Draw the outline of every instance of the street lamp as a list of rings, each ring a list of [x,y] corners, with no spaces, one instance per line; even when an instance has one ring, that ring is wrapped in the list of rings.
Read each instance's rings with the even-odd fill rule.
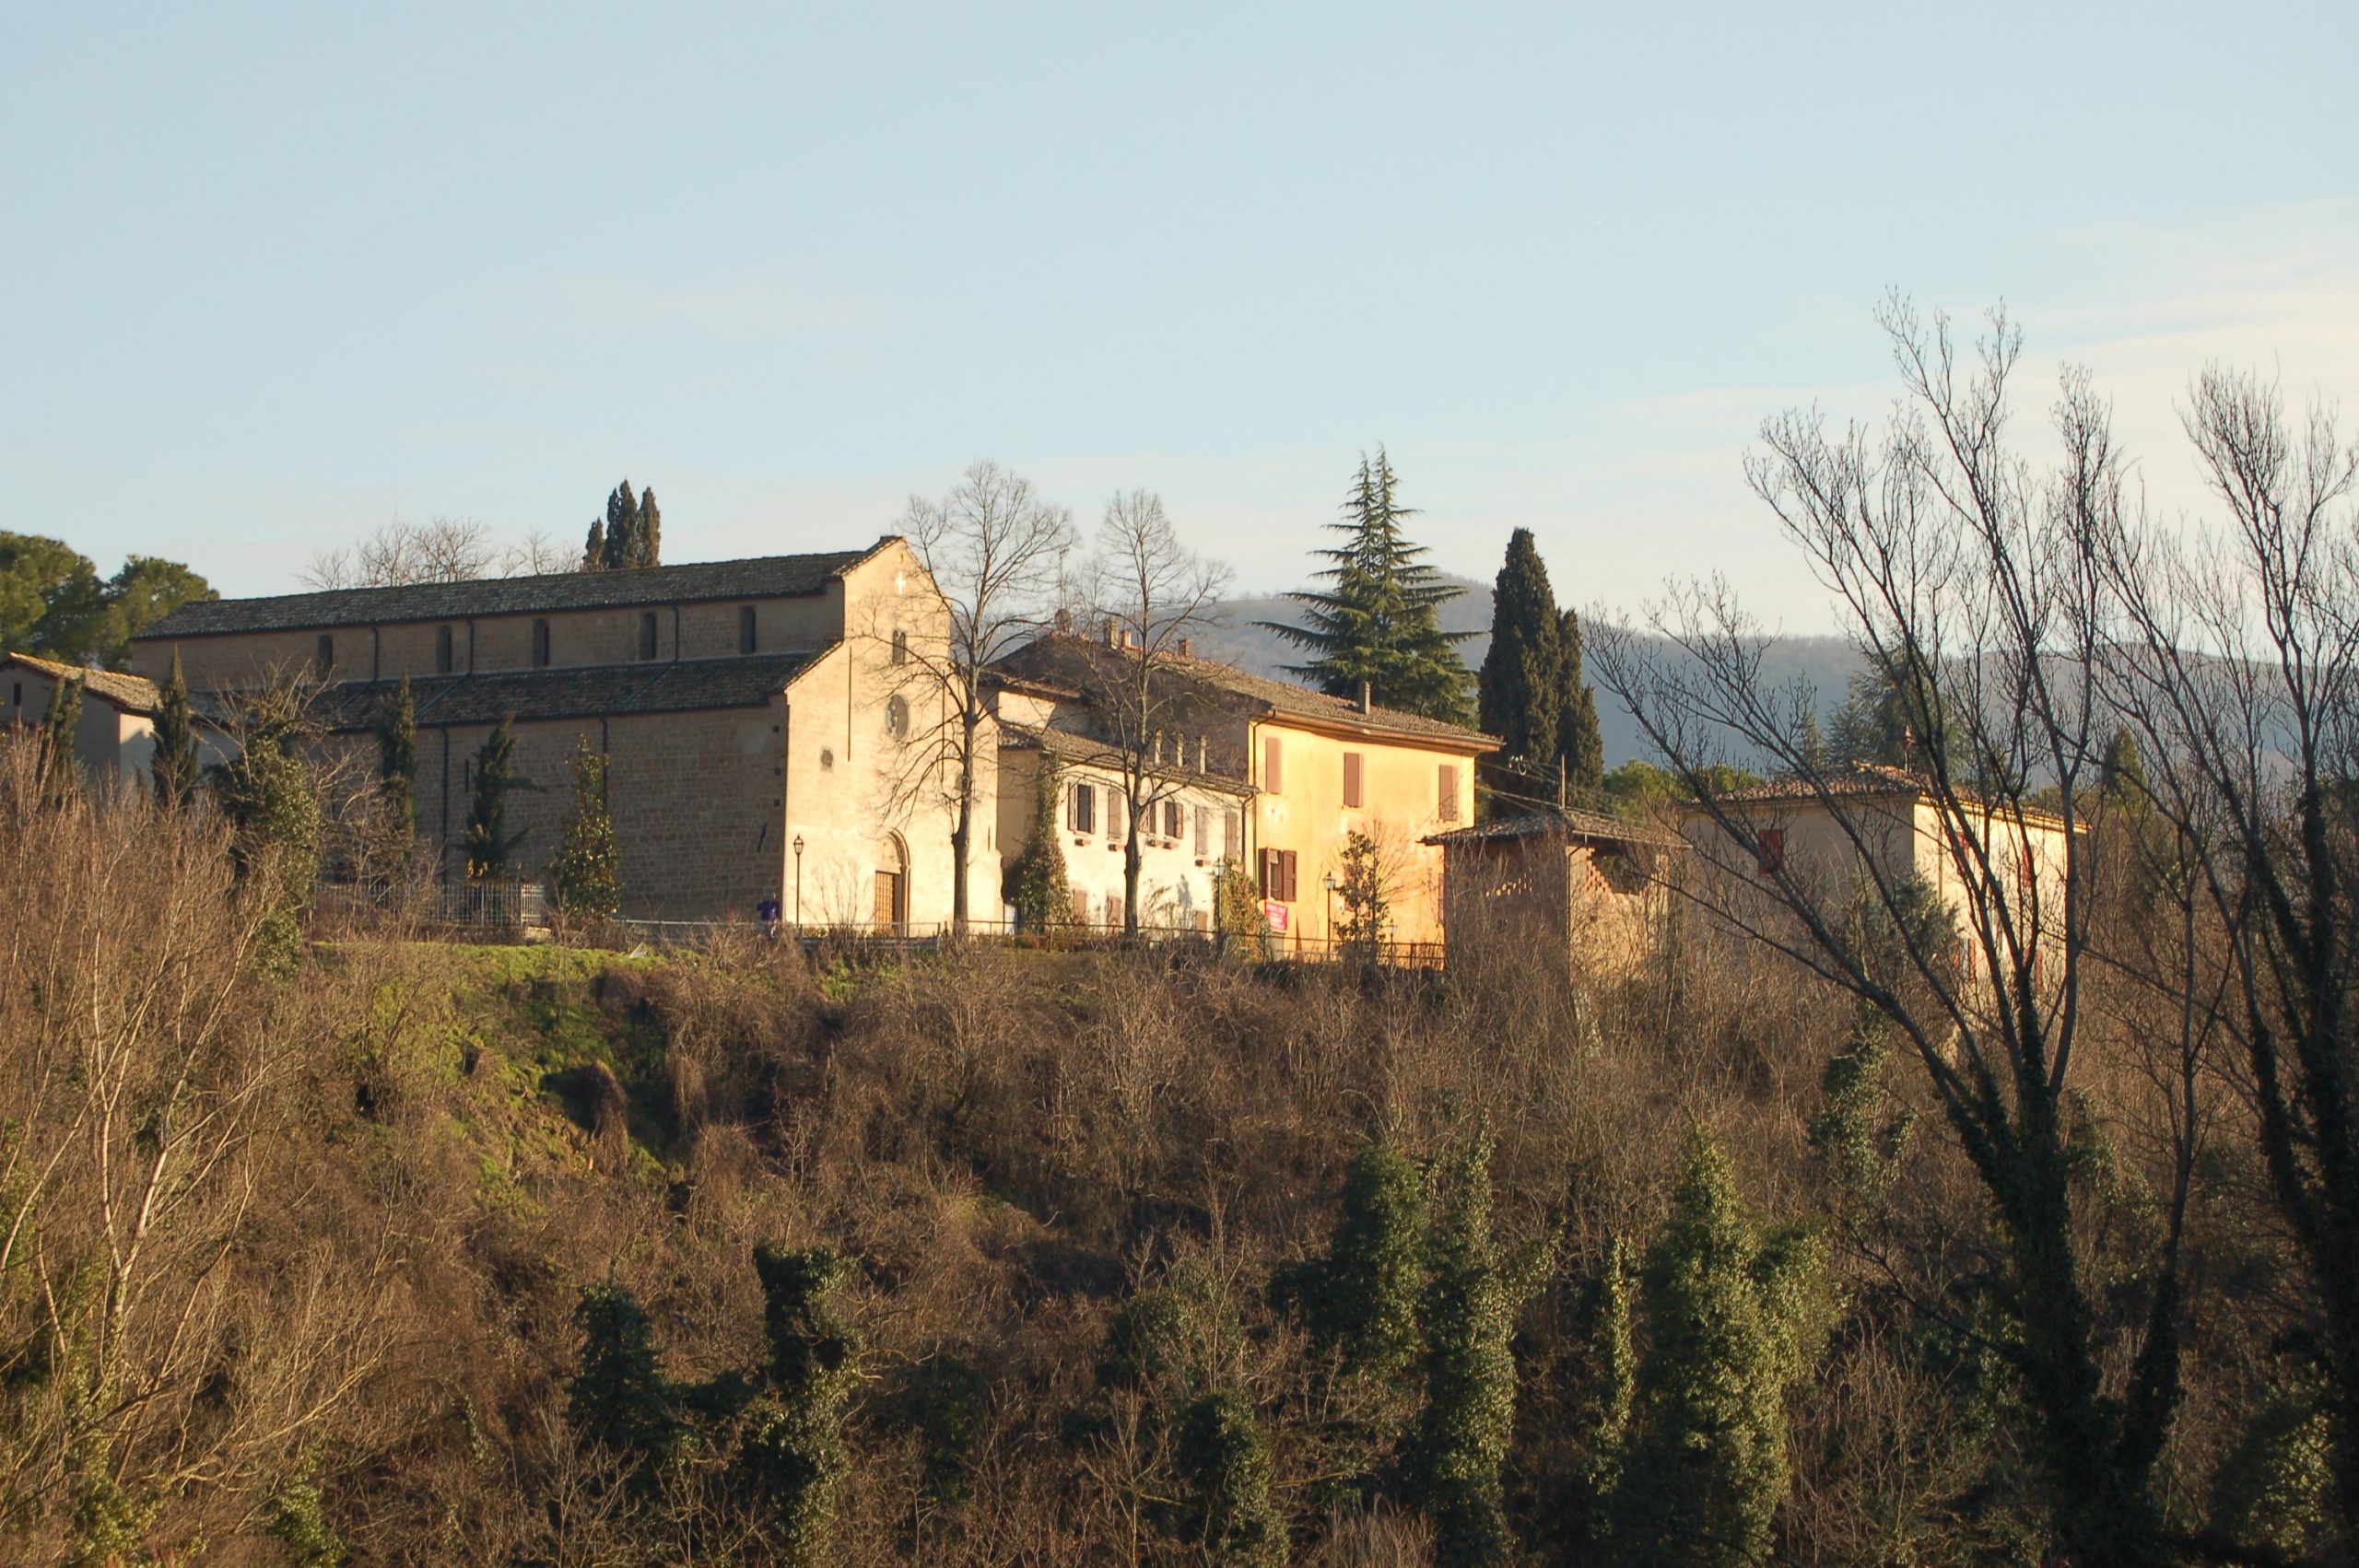
[[[802,863],[805,842],[804,837],[798,833],[792,840],[792,847],[795,860],[794,921],[797,937],[801,934],[801,909]]]
[[[1332,954],[1335,941],[1334,895],[1341,884],[1333,872],[1330,869],[1321,879],[1326,896],[1323,912],[1326,925],[1326,937]]]

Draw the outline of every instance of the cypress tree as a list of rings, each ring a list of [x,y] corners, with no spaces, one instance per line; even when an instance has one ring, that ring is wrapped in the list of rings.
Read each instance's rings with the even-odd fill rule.
[[[175,648],[166,681],[160,689],[150,764],[151,778],[158,804],[168,809],[182,809],[193,797],[198,774],[197,750],[189,695],[179,653]]]
[[[641,547],[639,538],[639,504],[626,477],[608,497],[604,520],[604,561],[608,569],[626,568],[639,565]]]
[[[651,487],[641,493],[639,505],[639,520],[636,533],[636,548],[638,558],[633,564],[645,567],[660,566],[661,543],[660,538],[661,520],[654,492]]]
[[[405,853],[416,835],[415,778],[416,774],[416,708],[409,679],[405,673],[397,685],[381,696],[374,727],[379,745],[379,776],[386,811],[388,837]]]
[[[580,737],[568,764],[572,784],[572,801],[548,868],[548,877],[558,908],[570,918],[588,920],[613,919],[619,912],[622,891],[619,844],[606,801],[607,756],[591,748],[586,735]]]
[[[76,739],[83,705],[83,679],[77,675],[61,677],[54,685],[42,724],[40,745],[40,772],[43,786],[54,793],[65,793],[76,788],[80,780]]]
[[[1603,748],[1593,688],[1585,681],[1582,635],[1577,612],[1567,607],[1562,614],[1559,627],[1558,686],[1560,702],[1556,738],[1562,773],[1568,789],[1592,793],[1602,789],[1604,773]]]
[[[1329,526],[1346,535],[1345,543],[1316,554],[1333,564],[1313,575],[1330,586],[1286,595],[1305,608],[1305,626],[1261,623],[1313,656],[1309,661],[1288,669],[1331,695],[1356,699],[1365,685],[1375,703],[1446,721],[1466,724],[1473,717],[1466,693],[1471,679],[1454,645],[1467,634],[1444,633],[1438,625],[1437,609],[1463,591],[1439,580],[1435,568],[1422,561],[1427,551],[1408,542],[1400,523],[1414,512],[1396,503],[1394,475],[1380,447],[1373,462],[1364,457],[1342,521]]]
[[[843,1413],[857,1379],[858,1338],[835,1312],[829,1298],[850,1275],[851,1261],[827,1248],[780,1251],[764,1245],[753,1255],[765,1295],[765,1316],[770,1348],[769,1392],[749,1408],[748,1435],[740,1455],[748,1480],[771,1518],[768,1533],[778,1561],[798,1568],[811,1568],[833,1559],[841,1484],[851,1467],[842,1436]]]
[[[505,807],[509,794],[525,786],[514,773],[514,738],[511,720],[502,719],[475,755],[469,817],[464,838],[466,876],[476,882],[501,880],[510,872],[510,857],[526,836],[525,829],[510,836],[505,826]]]
[[[1190,1406],[1180,1420],[1176,1457],[1184,1492],[1175,1534],[1196,1548],[1204,1562],[1250,1568],[1277,1568],[1287,1561],[1288,1542],[1283,1521],[1271,1498],[1272,1463],[1268,1444],[1250,1401],[1233,1391],[1204,1395]]]
[[[581,568],[586,571],[603,570],[607,568],[604,521],[603,518],[594,518],[587,533]]]
[[[1802,1231],[1772,1229],[1743,1208],[1726,1153],[1700,1129],[1689,1141],[1672,1214],[1649,1256],[1645,1292],[1649,1340],[1637,1382],[1633,1442],[1624,1464],[1613,1510],[1616,1561],[1653,1568],[1751,1564],[1768,1560],[1774,1515],[1790,1485],[1785,1401],[1788,1389],[1806,1375],[1823,1346],[1828,1315],[1824,1265],[1815,1238]]]
[[[1516,1304],[1496,1256],[1492,1232],[1491,1138],[1486,1130],[1478,1134],[1445,1165],[1437,1183],[1428,1281],[1422,1305],[1426,1397],[1406,1465],[1409,1498],[1426,1512],[1437,1530],[1438,1561],[1472,1565],[1503,1562],[1513,1549],[1504,1510],[1502,1473],[1513,1431],[1517,1376],[1511,1340]]]
[[[681,1434],[676,1392],[663,1375],[651,1342],[650,1319],[631,1291],[618,1283],[604,1282],[584,1288],[573,1317],[582,1338],[578,1372],[567,1386],[569,1421],[579,1436],[632,1462],[635,1472],[643,1475],[672,1455]]]
[[[1545,568],[1531,530],[1519,528],[1511,534],[1504,563],[1496,579],[1491,640],[1478,675],[1478,719],[1481,730],[1501,741],[1500,762],[1525,774],[1555,775],[1561,700],[1559,616]]]
[[[1003,897],[1015,909],[1018,931],[1036,935],[1071,919],[1071,896],[1059,822],[1059,769],[1045,749],[1040,752],[1035,780],[1033,821],[1024,845],[1004,873]]]

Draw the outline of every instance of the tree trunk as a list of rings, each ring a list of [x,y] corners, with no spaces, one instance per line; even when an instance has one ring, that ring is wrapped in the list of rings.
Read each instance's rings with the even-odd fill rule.
[[[954,851],[953,930],[957,935],[966,935],[969,919],[968,869],[975,780],[975,748],[980,721],[970,704],[961,712],[962,742],[959,756],[956,814],[951,838]]]
[[[1135,937],[1139,930],[1139,883],[1144,864],[1139,837],[1142,811],[1138,803],[1136,792],[1133,792],[1127,810],[1129,821],[1124,848],[1124,875],[1125,936]]]

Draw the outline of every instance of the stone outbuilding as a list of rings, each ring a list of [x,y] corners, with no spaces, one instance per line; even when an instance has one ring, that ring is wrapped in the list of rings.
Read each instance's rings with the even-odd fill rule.
[[[1583,810],[1543,807],[1486,823],[1429,836],[1423,841],[1442,852],[1448,959],[1452,967],[1554,960],[1568,963],[1574,974],[1617,977],[1634,970],[1656,951],[1670,897],[1662,875],[1665,860],[1684,848],[1677,837],[1637,823]]]

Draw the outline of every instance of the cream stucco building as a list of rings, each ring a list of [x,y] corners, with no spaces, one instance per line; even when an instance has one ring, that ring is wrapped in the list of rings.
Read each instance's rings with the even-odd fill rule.
[[[127,787],[144,787],[147,778],[158,696],[155,683],[135,674],[69,665],[23,653],[11,653],[0,661],[0,724],[32,726],[41,724],[61,682],[79,681],[84,693],[76,731],[76,754],[86,778],[93,781],[113,779]]]

